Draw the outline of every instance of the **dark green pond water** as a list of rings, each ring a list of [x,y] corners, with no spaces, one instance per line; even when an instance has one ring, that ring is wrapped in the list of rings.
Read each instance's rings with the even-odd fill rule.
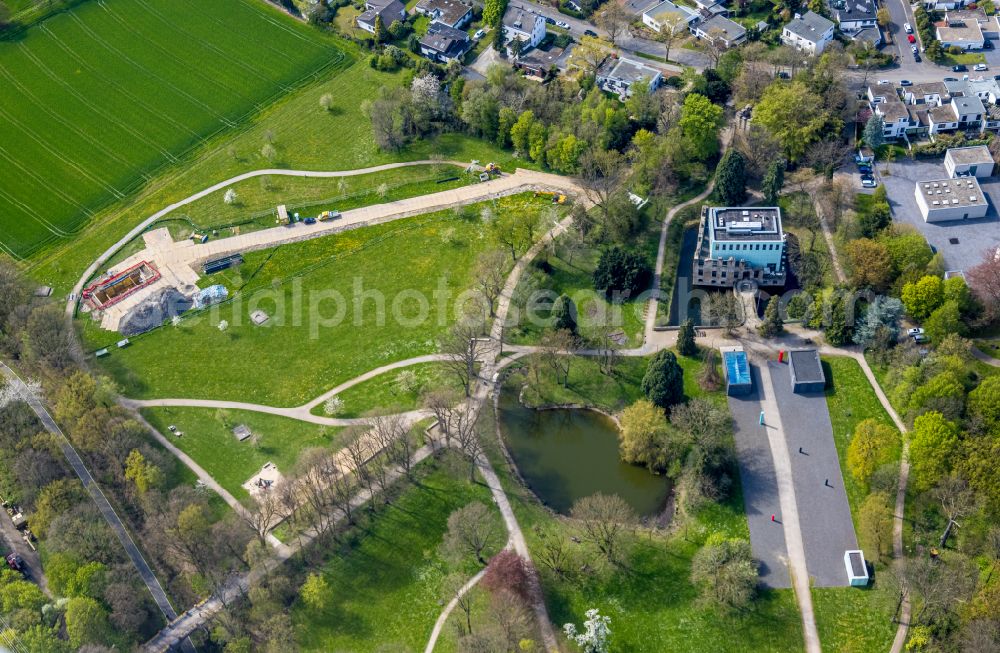
[[[526,483],[543,502],[559,513],[568,514],[572,505],[577,499],[597,493],[616,494],[625,499],[641,516],[657,514],[664,508],[670,487],[665,477],[652,475],[644,468],[623,463],[618,454],[617,426],[613,420],[597,412],[586,410],[557,410],[537,411],[523,407],[516,400],[516,388],[503,392],[500,403],[500,427],[509,451]]]

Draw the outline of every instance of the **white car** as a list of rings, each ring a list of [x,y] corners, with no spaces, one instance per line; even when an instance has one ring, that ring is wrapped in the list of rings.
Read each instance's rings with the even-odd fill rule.
[[[870,177],[861,177],[861,185],[865,188],[873,188],[877,187],[878,183],[874,178],[869,176]]]
[[[480,29],[474,34],[473,38],[476,40],[480,40],[484,37],[486,33],[484,29]]]
[[[911,45],[911,51],[914,55],[915,54],[918,52],[918,49],[916,45]]]
[[[570,30],[572,28],[569,24],[564,21],[556,21],[556,26],[566,30]]]
[[[910,337],[914,337],[924,335],[925,332],[923,328],[917,327],[915,328],[911,328],[907,330],[907,335]]]
[[[988,70],[988,66],[984,63],[979,63],[974,66],[973,70],[979,72]]]
[[[910,24],[908,23],[904,23],[903,26],[905,33],[910,34],[912,33],[912,28]]]

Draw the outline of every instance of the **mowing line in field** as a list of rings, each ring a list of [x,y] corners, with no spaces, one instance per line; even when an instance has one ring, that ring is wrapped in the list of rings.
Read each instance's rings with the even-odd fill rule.
[[[44,221],[32,208],[25,204],[20,200],[11,196],[7,192],[0,188],[0,196],[9,201],[14,205],[19,208],[30,218],[41,224],[54,236],[59,236],[53,230],[53,229],[46,226]]]
[[[255,68],[230,56],[224,51],[213,44],[193,34],[189,31],[164,17],[161,13],[147,3],[142,0],[137,0],[138,4],[142,5],[148,12],[170,28],[184,35],[216,53],[221,58],[235,64],[250,74],[269,84],[274,84],[275,81],[262,74]]]
[[[112,79],[107,78],[82,58],[49,29],[44,23],[38,28],[55,41],[57,46],[79,65],[93,74],[95,78],[100,80],[113,88],[123,96],[127,98],[135,105],[142,108],[152,116],[175,127],[181,131],[185,131],[196,139],[201,140],[200,135],[186,125],[157,110],[152,106]]]
[[[74,12],[69,15],[79,27],[99,45],[122,60],[126,62],[142,74],[156,79],[195,105],[200,107],[220,121],[230,126],[235,126],[228,119],[206,103],[180,88],[153,70],[140,64],[123,52],[108,42],[83,22]],[[207,77],[196,67],[188,67],[188,71],[208,81],[215,87],[224,88],[220,83]],[[179,64],[183,66],[187,65],[161,46],[146,39],[144,43],[151,45],[164,53]],[[109,15],[136,36],[142,36],[131,28],[112,12],[108,11]]]
[[[117,125],[137,139],[155,150],[159,151],[162,156],[172,161],[177,159],[169,152],[127,124],[108,115],[91,102],[63,79],[57,75],[35,56],[23,43],[18,43],[19,47],[24,55],[49,78],[67,90],[96,115],[112,123]]]
[[[132,163],[122,158],[114,151],[106,147],[102,142],[83,131],[72,122],[65,119],[49,107],[47,103],[40,101],[37,96],[26,87],[0,63],[0,74],[12,85],[37,108],[68,130],[73,132],[92,146],[107,156],[126,166],[132,166]]]
[[[60,187],[49,185],[49,182],[34,171],[24,166],[11,156],[6,149],[0,146],[0,155],[13,166],[51,192],[62,199],[67,203],[73,205],[88,216],[94,215],[86,206],[65,193]],[[31,210],[36,219],[56,235],[67,237],[73,235]],[[24,207],[31,209],[27,205],[18,200],[16,201]],[[0,109],[0,116],[6,116],[5,112]]]

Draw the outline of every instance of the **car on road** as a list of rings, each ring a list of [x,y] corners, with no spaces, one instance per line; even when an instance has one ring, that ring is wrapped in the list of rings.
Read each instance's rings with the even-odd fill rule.
[[[914,55],[918,54],[918,49],[916,45],[911,45],[911,51]]]
[[[572,28],[569,24],[564,21],[556,21],[555,24],[556,26],[566,30],[570,30]]]
[[[904,23],[903,26],[904,31],[908,34],[912,34],[912,28],[910,24],[908,23]]]
[[[908,42],[912,44],[916,42],[914,35],[911,34],[907,36],[907,38]]]
[[[909,80],[903,79],[904,80],[900,80],[899,84],[904,87],[913,85],[911,84],[913,83]]]
[[[973,70],[977,72],[980,72],[988,70],[988,66],[984,63],[979,63],[974,66]]]
[[[915,62],[921,62],[922,60],[919,54],[918,53],[914,53],[914,58]]]
[[[307,217],[302,221],[307,225],[311,225],[316,223],[316,219],[317,218],[309,216],[311,217]]]
[[[956,78],[952,77],[945,77],[944,76],[943,81],[948,82],[955,82],[960,81]]]
[[[983,49],[986,50],[992,50],[994,46],[993,45],[991,41],[987,39],[987,40],[984,41]]]
[[[584,34],[591,37],[596,38],[598,37],[598,34],[592,30],[588,29],[584,30]]]
[[[556,24],[556,23],[555,19],[549,16],[543,16],[544,21],[548,24],[552,25]]]
[[[475,40],[479,40],[483,38],[484,37],[486,33],[484,29],[480,29],[475,32],[475,33],[473,37]]]
[[[890,84],[890,80],[886,79],[881,79],[876,82],[880,85],[885,85]]]
[[[954,72],[967,72],[968,70],[967,66],[963,64],[953,65],[952,70]]]
[[[861,185],[865,188],[874,188],[878,185],[876,180],[870,175],[865,175],[861,177]]]

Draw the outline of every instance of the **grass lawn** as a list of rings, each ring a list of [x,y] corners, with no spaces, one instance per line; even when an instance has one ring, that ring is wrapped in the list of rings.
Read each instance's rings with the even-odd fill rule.
[[[240,487],[267,462],[274,462],[282,473],[289,472],[302,450],[312,447],[327,447],[340,445],[338,435],[343,429],[310,424],[279,416],[247,411],[181,407],[143,408],[142,415],[179,448],[191,457],[236,498],[246,497],[248,493]],[[255,446],[248,440],[239,443],[231,431],[237,424],[246,424],[260,439],[259,446]],[[175,425],[184,436],[178,437],[168,431],[168,425]],[[184,481],[195,482],[182,476]]]
[[[463,212],[443,211],[287,245],[271,250],[256,269],[245,264],[240,269],[244,289],[228,302],[186,318],[176,327],[168,325],[133,339],[133,346],[98,361],[102,369],[114,377],[127,395],[141,397],[193,397],[236,400],[283,406],[298,406],[346,380],[387,363],[437,351],[436,337],[454,320],[457,296],[471,286],[476,256],[491,246],[479,217],[479,210],[474,206]],[[546,201],[525,194],[497,199],[494,211],[542,211],[548,206]],[[83,332],[88,346],[95,348],[114,340],[115,334],[101,331],[88,320]],[[252,324],[248,315],[258,308],[267,311],[272,320],[260,328]],[[223,334],[216,327],[223,318],[230,326]]]
[[[445,601],[443,582],[450,568],[438,553],[451,512],[474,501],[493,506],[489,492],[481,483],[473,485],[446,472],[443,465],[431,462],[423,464],[437,466],[363,526],[356,528],[350,541],[331,553],[330,560],[320,569],[331,589],[324,610],[315,612],[298,603],[293,609],[295,640],[303,651],[348,651],[352,652],[422,650]],[[474,565],[461,570],[470,577],[477,570]],[[501,531],[499,512],[493,514]],[[499,547],[494,547],[488,554],[495,554]]]
[[[372,69],[365,58],[342,71],[330,71],[300,90],[289,93],[262,113],[240,133],[208,140],[183,161],[150,180],[141,191],[98,213],[91,221],[92,228],[78,235],[73,241],[55,245],[33,257],[27,271],[34,280],[57,288],[57,295],[68,291],[85,268],[100,254],[143,218],[176,201],[215,183],[246,171],[274,167],[316,170],[348,170],[397,161],[429,159],[433,154],[446,159],[496,161],[511,170],[512,157],[489,143],[458,134],[449,134],[419,141],[399,152],[381,152],[376,147],[369,122],[360,108],[364,100],[375,96],[381,88],[399,85],[404,77],[404,73],[383,73]],[[274,162],[261,156],[261,149],[269,138],[277,151]],[[338,45],[359,59],[362,55],[354,44],[336,39]],[[325,93],[333,96],[333,105],[328,112],[318,102]],[[527,162],[517,162],[520,167],[532,167]]]
[[[793,193],[779,197],[779,202],[783,215],[790,217],[782,223],[783,229],[788,233],[794,234],[798,240],[802,253],[811,253],[817,256],[824,272],[823,277],[823,285],[832,285],[836,283],[836,278],[832,263],[832,257],[815,213],[815,209],[811,198],[802,193]],[[804,211],[807,215],[806,222],[796,218],[799,211]],[[803,225],[809,220],[814,221],[815,226],[811,231]]]
[[[895,596],[879,583],[877,571],[883,565],[877,565],[876,579],[870,589],[845,588],[813,589],[818,628],[824,648],[838,651],[873,652],[887,650],[894,636],[895,626],[889,621],[895,608]],[[846,461],[847,449],[857,424],[866,419],[874,419],[895,429],[893,422],[882,406],[857,361],[848,357],[823,357],[823,365],[829,381],[826,396],[843,477],[860,546],[865,550],[871,550],[873,545],[863,539],[858,523],[859,508],[867,493],[867,488],[858,483],[848,470]],[[898,463],[902,445],[894,450],[892,460]]]
[[[614,374],[610,376],[601,372],[599,358],[587,356],[574,356],[570,365],[569,380],[565,387],[548,366],[540,362],[537,384],[533,371],[528,374],[529,386],[523,397],[526,404],[534,406],[557,404],[584,404],[598,407],[610,412],[619,412],[644,396],[640,385],[651,357],[622,357],[617,360]],[[700,358],[676,357],[684,372],[684,385],[685,395],[690,398],[703,397],[725,403],[725,397],[720,393],[705,393],[698,384],[697,377],[703,364]]]
[[[554,251],[547,256],[539,255],[523,276],[514,295],[514,305],[522,319],[516,327],[508,328],[507,341],[517,344],[537,344],[546,327],[551,304],[543,299],[529,305],[533,292],[548,291],[551,299],[566,293],[577,306],[579,334],[585,339],[594,343],[607,326],[622,331],[627,338],[623,348],[639,347],[643,341],[646,301],[628,301],[615,305],[593,288],[593,273],[605,247],[589,243],[570,249],[566,243],[573,236],[565,234],[556,240]],[[652,267],[655,263],[660,230],[657,222],[650,220],[644,231],[635,238],[636,249],[646,257]],[[525,319],[530,313],[536,315],[539,320]],[[550,271],[542,267],[547,260]]]
[[[973,65],[979,63],[985,63],[986,59],[984,54],[980,52],[965,52],[958,54],[951,54],[946,52],[940,63],[941,65],[950,66],[961,64],[968,65]]]
[[[154,0],[150,2],[114,3],[83,2],[21,32],[16,39],[0,41],[0,77],[13,94],[0,110],[0,142],[5,143],[0,163],[0,177],[19,180],[0,199],[0,250],[23,258],[52,242],[69,239],[92,221],[95,212],[138,190],[165,166],[170,166],[214,136],[233,133],[246,126],[259,109],[327,71],[343,68],[352,61],[336,40],[293,20],[267,3],[224,0],[204,6],[194,0]]]
[[[450,387],[461,391],[461,385],[453,374],[449,374],[440,362],[423,363],[384,373],[350,388],[336,395],[344,402],[343,408],[336,413],[336,417],[357,417],[375,409],[388,408],[401,412],[419,408],[421,394],[430,388]],[[311,411],[317,415],[326,415],[322,404]]]

